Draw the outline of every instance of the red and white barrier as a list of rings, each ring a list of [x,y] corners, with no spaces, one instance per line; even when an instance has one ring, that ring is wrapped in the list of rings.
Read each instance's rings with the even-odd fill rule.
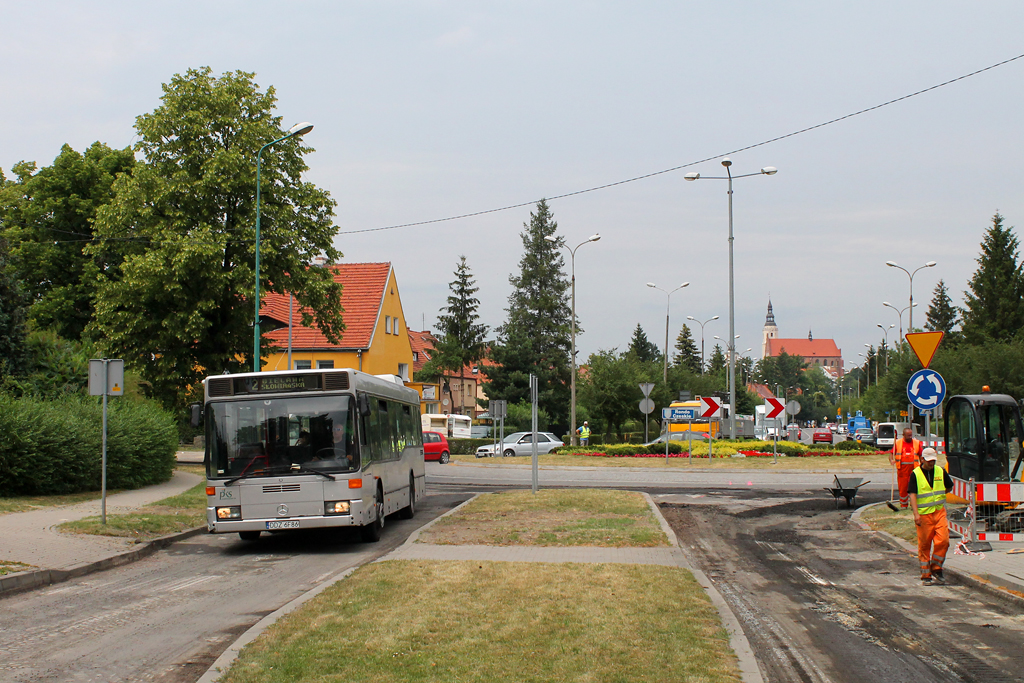
[[[975,482],[975,499],[977,503],[1000,502],[1024,502],[1024,482],[1008,482],[1004,483],[982,482]],[[950,477],[953,481],[953,494],[965,499],[970,500],[969,482],[955,477]]]

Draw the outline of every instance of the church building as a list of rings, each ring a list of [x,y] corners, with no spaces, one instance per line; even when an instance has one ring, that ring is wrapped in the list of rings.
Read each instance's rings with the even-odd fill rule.
[[[806,339],[800,338],[780,338],[778,328],[775,321],[771,302],[769,299],[766,320],[763,330],[762,357],[778,357],[783,350],[788,354],[800,356],[806,362],[809,367],[820,367],[833,377],[842,377],[844,373],[841,351],[836,344],[833,339],[814,339],[810,330]]]

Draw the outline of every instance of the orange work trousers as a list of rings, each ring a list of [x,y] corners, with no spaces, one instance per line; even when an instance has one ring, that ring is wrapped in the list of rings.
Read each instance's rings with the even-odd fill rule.
[[[907,463],[897,462],[897,479],[900,498],[900,507],[904,509],[909,508],[909,494],[908,489],[910,480],[918,463],[916,462]]]
[[[943,566],[949,546],[949,532],[946,512],[943,507],[931,513],[920,515],[921,524],[916,527],[918,540],[918,552],[922,579],[931,578],[934,572],[942,572]]]

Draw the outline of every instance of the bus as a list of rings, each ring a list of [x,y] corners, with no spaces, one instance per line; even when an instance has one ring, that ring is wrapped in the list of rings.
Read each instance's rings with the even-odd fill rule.
[[[397,513],[411,519],[424,492],[424,462],[418,393],[393,375],[372,376],[349,368],[213,375],[204,380],[204,405],[192,405],[192,422],[197,426],[205,420],[208,530],[212,533],[237,533],[245,541],[257,540],[263,532],[345,526],[360,527],[362,538],[370,543],[380,539],[388,514]]]
[[[472,417],[453,414],[449,415],[441,414],[422,414],[421,419],[421,426],[423,431],[435,431],[446,435],[448,439],[472,438]]]

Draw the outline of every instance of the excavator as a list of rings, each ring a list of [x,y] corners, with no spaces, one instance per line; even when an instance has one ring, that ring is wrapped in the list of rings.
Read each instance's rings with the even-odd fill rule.
[[[970,481],[974,481],[974,503],[977,540],[1024,540],[1024,430],[1019,402],[1009,395],[992,393],[987,385],[980,394],[956,395],[949,398],[944,407],[945,446],[947,470],[954,480],[950,522],[953,527],[964,527],[970,520],[968,507],[956,508],[957,503],[969,505],[971,496]]]

